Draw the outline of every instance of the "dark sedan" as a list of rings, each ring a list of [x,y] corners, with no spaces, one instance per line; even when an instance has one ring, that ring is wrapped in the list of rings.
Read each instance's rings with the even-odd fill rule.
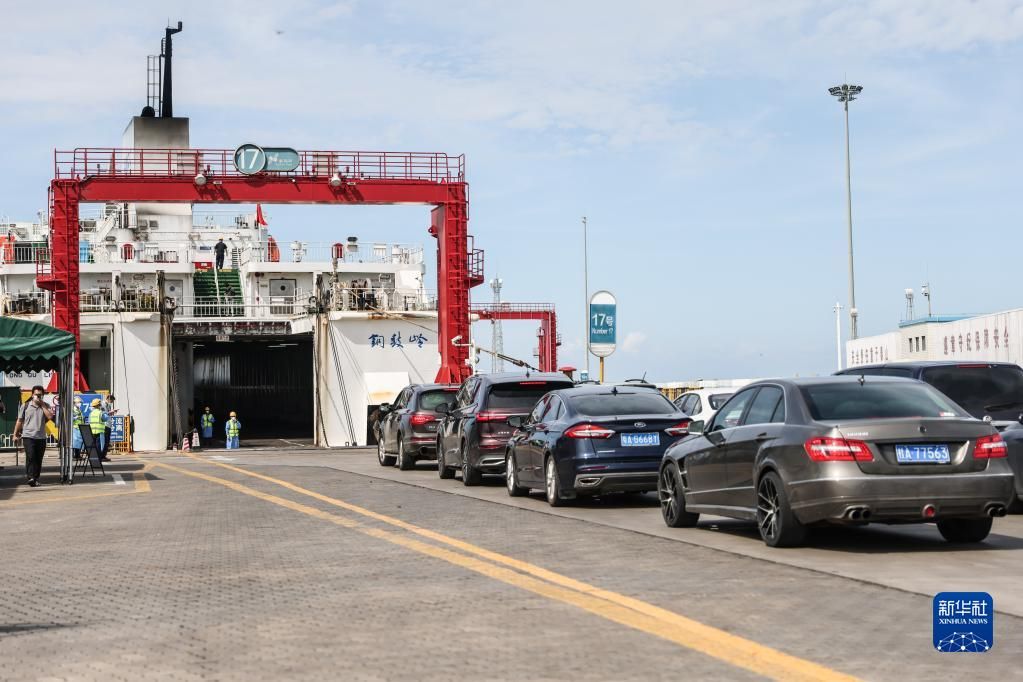
[[[378,428],[378,460],[382,467],[397,464],[401,470],[410,470],[418,459],[436,459],[436,437],[438,421],[441,414],[437,409],[442,405],[449,407],[453,404],[458,386],[450,384],[413,384],[403,389],[393,403],[380,405],[381,416]]]
[[[691,423],[692,435],[668,449],[661,467],[659,493],[664,520],[670,527],[694,526],[701,512],[756,521],[763,540],[770,546],[794,546],[803,542],[810,524],[918,523],[934,521],[943,537],[952,542],[980,542],[989,534],[993,517],[1004,515],[1013,495],[1013,475],[1006,461],[1007,447],[993,425],[977,420],[929,384],[899,378],[838,376],[826,378],[759,381],[736,393],[707,424]]]
[[[508,443],[505,462],[507,491],[512,496],[526,495],[532,487],[543,489],[549,504],[556,507],[577,496],[629,491],[642,492],[656,489],[659,466],[665,449],[688,432],[689,419],[657,390],[642,387],[598,385],[551,391],[537,403],[528,417],[513,417],[507,422],[517,430]]]

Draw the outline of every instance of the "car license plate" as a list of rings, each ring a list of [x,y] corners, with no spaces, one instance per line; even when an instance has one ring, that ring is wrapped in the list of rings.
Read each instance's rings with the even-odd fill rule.
[[[897,461],[900,463],[921,464],[946,464],[950,462],[950,454],[948,445],[895,445]]]
[[[646,433],[625,433],[621,434],[621,446],[628,447],[660,446],[659,432],[648,432]]]

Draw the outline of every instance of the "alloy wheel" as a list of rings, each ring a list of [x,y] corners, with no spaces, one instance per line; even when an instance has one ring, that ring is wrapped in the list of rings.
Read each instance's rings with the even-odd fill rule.
[[[758,488],[757,522],[761,533],[765,539],[773,539],[777,536],[778,526],[779,496],[773,480],[765,476],[759,483]]]
[[[554,457],[548,458],[546,469],[545,484],[546,493],[548,501],[557,500],[557,489]]]
[[[658,494],[663,516],[666,519],[674,518],[678,511],[678,501],[677,496],[679,492],[678,479],[672,466],[668,465],[663,468],[660,477],[658,489]]]
[[[513,457],[510,455],[506,457],[506,485],[509,492],[513,492],[517,487],[517,482],[515,472],[515,466],[513,461]]]

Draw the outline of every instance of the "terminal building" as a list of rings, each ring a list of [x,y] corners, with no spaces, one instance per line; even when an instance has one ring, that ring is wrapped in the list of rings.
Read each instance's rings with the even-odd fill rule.
[[[374,406],[391,399],[408,382],[433,382],[439,369],[437,294],[426,289],[423,246],[383,242],[347,234],[330,243],[275,242],[260,206],[244,207],[239,214],[193,210],[192,204],[83,204],[79,224],[80,246],[81,372],[91,391],[113,393],[122,414],[131,413],[136,450],[164,449],[196,423],[204,407],[213,409],[220,432],[230,410],[238,411],[244,438],[302,439],[323,446],[363,445],[374,440],[369,424]],[[47,215],[30,222],[5,221],[0,227],[0,313],[51,324],[52,293],[36,287],[37,273],[49,260]],[[123,133],[123,148],[189,149],[189,119],[149,116],[134,117]],[[0,382],[9,389],[49,383],[50,377],[10,374]],[[224,269],[216,270],[214,246],[221,238],[227,246]]]
[[[973,361],[1023,363],[1023,308],[976,316],[930,316],[901,322],[896,331],[848,341],[846,345],[846,367],[889,362],[925,360]]]

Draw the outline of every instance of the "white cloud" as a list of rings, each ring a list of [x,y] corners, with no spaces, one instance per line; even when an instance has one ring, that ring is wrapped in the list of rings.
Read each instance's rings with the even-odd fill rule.
[[[631,331],[626,335],[621,344],[622,351],[626,353],[634,353],[638,352],[648,338],[646,333],[638,331]]]

